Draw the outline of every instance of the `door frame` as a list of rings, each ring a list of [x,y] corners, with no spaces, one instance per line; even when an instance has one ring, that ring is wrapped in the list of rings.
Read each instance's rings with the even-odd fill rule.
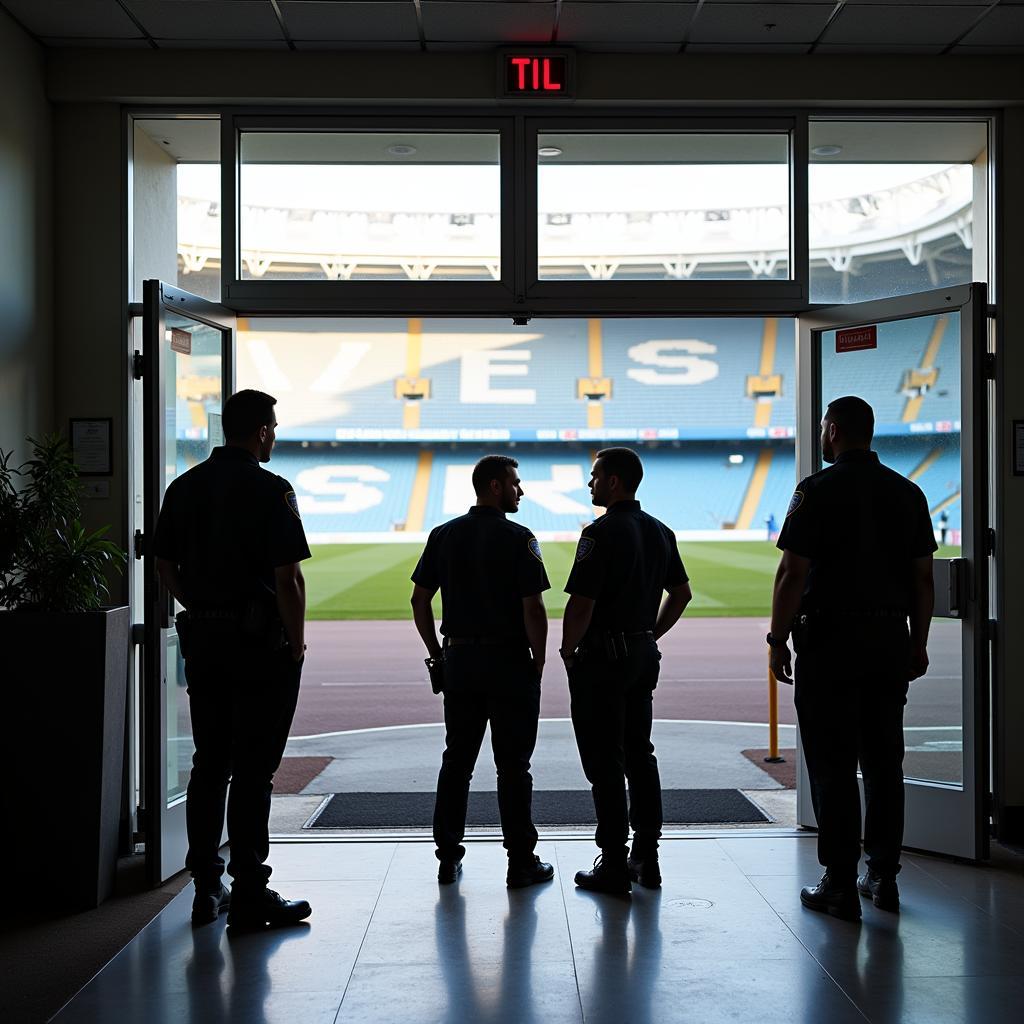
[[[798,480],[820,470],[821,371],[820,336],[825,331],[945,313],[960,312],[962,560],[957,602],[963,633],[962,692],[963,786],[927,781],[907,780],[905,846],[975,860],[988,857],[989,769],[989,519],[986,285],[977,283],[842,306],[820,307],[797,318],[797,375],[798,385],[796,455]],[[808,779],[798,734],[798,824],[815,825]]]

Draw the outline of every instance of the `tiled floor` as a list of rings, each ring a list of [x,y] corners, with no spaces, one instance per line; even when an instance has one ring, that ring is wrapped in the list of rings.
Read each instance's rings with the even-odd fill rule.
[[[425,843],[293,843],[274,846],[274,883],[285,895],[308,897],[315,910],[309,922],[293,929],[231,937],[221,921],[194,931],[189,925],[190,890],[186,890],[55,1019],[60,1022],[309,1022],[511,1024],[578,1022],[770,1022],[817,1024],[872,1021],[928,1024],[1016,1021],[1024,1000],[1024,877],[1014,868],[972,867],[911,855],[900,878],[904,907],[899,917],[866,906],[863,923],[855,926],[802,910],[797,892],[819,874],[812,837],[737,837],[675,840],[662,845],[663,891],[636,889],[631,901],[582,893],[573,887],[572,876],[594,856],[589,842],[543,841],[539,853],[557,866],[554,883],[512,893],[504,888],[504,851],[495,843],[471,844],[461,880],[449,888],[436,885],[432,847]]]

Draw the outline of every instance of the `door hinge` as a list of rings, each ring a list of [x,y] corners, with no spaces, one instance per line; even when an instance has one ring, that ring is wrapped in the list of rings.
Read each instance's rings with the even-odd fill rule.
[[[134,533],[133,542],[133,548],[134,558],[137,560],[141,560],[144,555],[144,535],[142,531],[137,529]]]
[[[990,555],[994,555],[996,550],[996,536],[994,528],[986,528],[986,554]]]
[[[984,357],[984,370],[985,378],[991,380],[996,380],[996,353],[986,353]]]
[[[142,353],[137,350],[133,353],[132,362],[132,370],[133,378],[137,380],[143,379],[145,368],[145,360]]]
[[[133,645],[138,646],[143,646],[145,639],[145,625],[142,623],[136,623],[131,626],[130,638]]]

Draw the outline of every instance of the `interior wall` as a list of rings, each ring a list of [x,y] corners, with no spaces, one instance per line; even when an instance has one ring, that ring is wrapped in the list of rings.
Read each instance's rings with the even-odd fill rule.
[[[111,538],[128,550],[127,523],[128,496],[126,464],[127,436],[127,316],[123,242],[126,237],[126,205],[123,195],[126,148],[123,144],[121,107],[112,104],[58,104],[54,113],[56,275],[60,283],[60,299],[55,308],[54,380],[56,421],[65,424],[70,417],[97,418],[110,417],[113,421],[113,462],[108,495],[89,498],[82,515],[87,527],[111,526]],[[110,585],[113,603],[124,603],[127,591],[126,577],[117,575]]]
[[[177,165],[175,159],[145,132],[136,126],[133,136],[132,176],[133,184],[133,284],[132,301],[142,301],[142,281],[148,278],[156,278],[174,285],[177,280]]]
[[[3,243],[0,247],[0,448],[14,451],[13,465],[23,462],[28,454],[25,436],[37,436],[53,429],[53,261],[52,110],[45,93],[45,68],[42,48],[0,8],[0,222],[3,226]]]

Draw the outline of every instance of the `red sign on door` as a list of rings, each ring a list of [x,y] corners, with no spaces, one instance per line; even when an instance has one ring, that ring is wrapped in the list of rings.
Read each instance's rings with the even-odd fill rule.
[[[836,352],[840,353],[877,348],[877,325],[836,331]]]

